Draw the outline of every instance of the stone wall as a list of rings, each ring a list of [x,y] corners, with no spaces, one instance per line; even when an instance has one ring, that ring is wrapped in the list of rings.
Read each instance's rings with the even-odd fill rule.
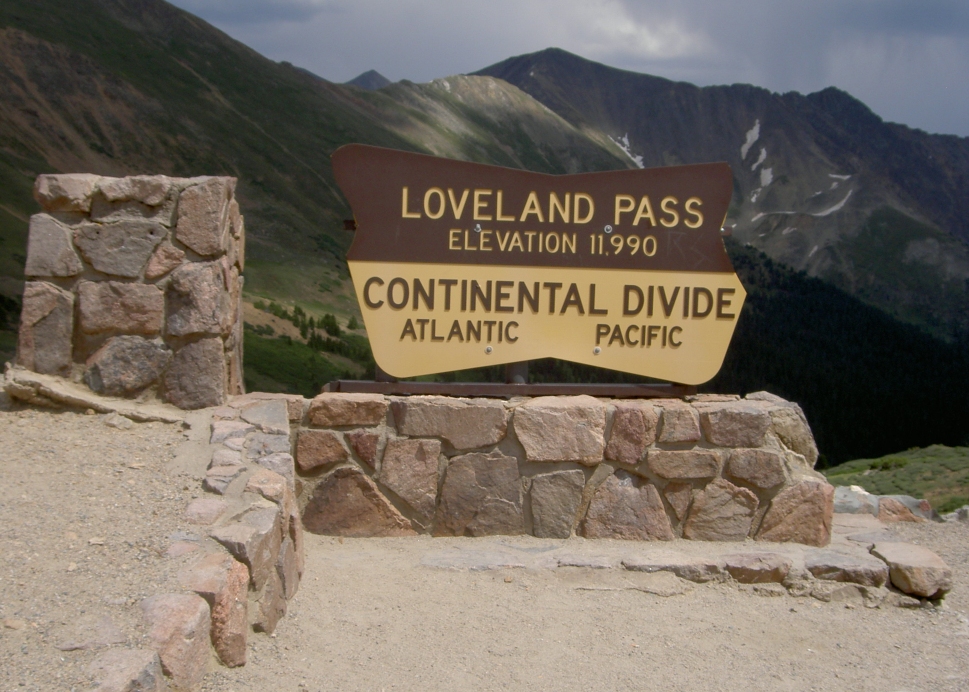
[[[170,535],[171,544],[165,554],[170,558],[185,558],[176,578],[181,590],[153,595],[140,602],[147,633],[145,639],[153,654],[134,650],[97,659],[105,670],[95,672],[101,680],[112,674],[119,679],[117,685],[103,685],[97,689],[167,689],[161,676],[162,669],[177,690],[198,690],[213,655],[224,667],[245,666],[251,632],[272,634],[298,589],[305,566],[303,534],[295,494],[294,461],[288,451],[291,438],[287,401],[275,395],[232,396],[227,405],[212,409],[210,464],[202,485],[210,494],[191,500],[182,516],[198,530]],[[114,413],[120,421],[132,422]]]
[[[586,396],[502,400],[325,393],[308,402],[290,401],[291,418],[301,423],[295,439],[296,482],[305,530],[326,535],[361,536],[530,534],[548,538],[586,537],[643,540],[687,539],[728,541],[759,540],[825,545],[829,542],[834,490],[813,468],[819,454],[805,417],[797,405],[766,393],[737,396],[700,395],[682,400],[601,400]]]
[[[32,371],[83,380],[93,391],[110,396],[133,397],[152,393],[185,410],[222,404],[229,395],[243,392],[241,291],[244,262],[244,223],[234,196],[236,179],[224,177],[174,178],[159,176],[113,178],[87,174],[39,175],[33,192],[44,211],[31,217],[25,271],[26,280],[17,357],[18,364]]]

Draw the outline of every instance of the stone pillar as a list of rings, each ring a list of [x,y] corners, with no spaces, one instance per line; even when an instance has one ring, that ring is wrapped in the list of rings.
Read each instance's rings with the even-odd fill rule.
[[[242,294],[244,259],[244,222],[234,195],[236,179],[228,177],[171,178],[162,176],[103,177],[89,174],[39,175],[33,193],[44,211],[31,217],[25,271],[26,279],[17,358],[18,365],[40,373],[71,376],[103,395],[133,397],[150,391],[183,410],[224,404],[228,396],[243,393],[242,362]]]

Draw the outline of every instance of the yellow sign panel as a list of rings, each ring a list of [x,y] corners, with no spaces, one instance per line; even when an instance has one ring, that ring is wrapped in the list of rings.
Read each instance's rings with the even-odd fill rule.
[[[688,384],[710,380],[720,369],[746,294],[727,257],[719,232],[730,197],[733,179],[726,164],[559,176],[550,176],[350,144],[334,153],[334,169],[356,215],[358,232],[347,259],[376,362],[392,376],[406,377],[551,357]]]
[[[711,379],[720,368],[746,293],[735,274],[664,272],[643,273],[626,270],[575,269],[486,266],[451,268],[435,264],[350,262],[350,269],[375,358],[385,371],[399,377],[551,357],[694,385]]]

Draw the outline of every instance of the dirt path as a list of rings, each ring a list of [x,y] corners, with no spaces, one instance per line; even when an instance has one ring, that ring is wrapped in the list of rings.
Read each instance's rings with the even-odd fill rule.
[[[969,680],[969,524],[895,526],[893,530],[938,552],[956,571],[955,588],[943,609],[864,608],[860,603],[823,603],[811,598],[761,595],[751,587],[694,584],[616,569],[534,568],[545,551],[562,550],[562,542],[522,538],[460,539],[336,539],[308,536],[306,576],[275,636],[251,635],[249,664],[233,671],[213,665],[203,689],[216,691],[438,689],[603,690],[967,690]],[[121,430],[107,426],[100,416],[26,409],[0,412],[0,690],[85,690],[91,687],[84,668],[105,645],[141,645],[139,599],[173,586],[174,573],[192,556],[165,557],[172,540],[196,529],[180,519],[185,503],[198,494],[200,473],[185,457],[196,448],[180,426],[152,423]],[[445,568],[495,554],[520,558],[534,567],[477,571]],[[578,553],[607,558],[627,544],[574,540],[565,547]]]

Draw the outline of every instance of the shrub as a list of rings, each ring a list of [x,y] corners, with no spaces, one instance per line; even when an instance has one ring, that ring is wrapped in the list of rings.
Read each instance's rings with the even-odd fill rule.
[[[323,316],[321,321],[321,325],[328,335],[335,337],[339,337],[342,333],[334,315],[328,313]]]

